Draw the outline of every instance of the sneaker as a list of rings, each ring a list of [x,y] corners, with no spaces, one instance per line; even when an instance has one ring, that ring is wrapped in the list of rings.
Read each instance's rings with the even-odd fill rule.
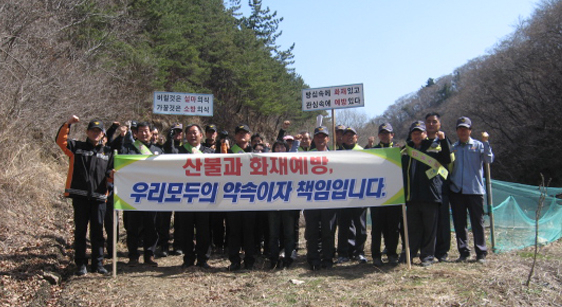
[[[394,266],[398,265],[399,261],[399,260],[397,255],[389,255],[388,258],[388,262],[389,264]]]
[[[468,256],[461,255],[455,262],[467,262]]]
[[[486,257],[484,256],[478,256],[477,258],[477,262],[484,265],[485,264],[487,263]]]
[[[376,267],[382,267],[383,265],[383,263],[381,259],[379,258],[374,258],[373,261],[373,265]]]
[[[158,267],[158,263],[154,261],[154,256],[144,257],[144,265],[146,265],[152,267]]]
[[[102,266],[100,266],[96,268],[91,271],[98,273],[99,274],[105,275],[107,275],[110,273]]]
[[[424,267],[428,267],[432,265],[433,265],[434,261],[432,260],[424,260],[426,261],[422,261],[421,266]]]
[[[336,263],[340,264],[343,263],[348,262],[351,260],[347,257],[339,257]]]
[[[448,262],[448,256],[446,255],[438,257],[437,256],[437,260],[440,262]]]
[[[293,250],[291,254],[291,258],[294,260],[296,260],[298,256],[298,254],[297,250]]]
[[[78,267],[75,273],[75,275],[79,276],[83,276],[87,274],[87,269],[86,265],[82,265]]]
[[[173,255],[180,256],[184,254],[184,252],[180,249],[176,249],[175,251],[174,249]]]
[[[158,253],[159,258],[160,257],[168,257],[169,253],[168,255],[168,251],[164,250]]]
[[[367,258],[363,255],[358,255],[357,258],[358,262],[361,263],[366,263],[368,262]]]

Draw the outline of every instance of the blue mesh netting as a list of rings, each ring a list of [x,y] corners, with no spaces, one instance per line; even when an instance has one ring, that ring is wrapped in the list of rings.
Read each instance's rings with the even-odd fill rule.
[[[492,188],[494,227],[494,232],[496,244],[495,251],[501,252],[533,246],[535,243],[535,227],[536,223],[535,219],[540,197],[540,191],[538,186],[533,186],[492,180]],[[562,235],[562,199],[555,197],[562,194],[562,188],[547,188],[547,193],[540,216],[539,223],[539,244],[543,245],[558,240]]]

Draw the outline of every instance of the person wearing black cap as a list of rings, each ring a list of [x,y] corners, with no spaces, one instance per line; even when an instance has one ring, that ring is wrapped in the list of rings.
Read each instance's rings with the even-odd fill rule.
[[[468,243],[467,220],[467,210],[473,234],[474,244],[477,262],[484,264],[486,263],[487,250],[484,228],[484,197],[485,191],[483,179],[484,175],[483,170],[483,163],[492,163],[494,159],[494,155],[488,141],[489,136],[487,132],[482,133],[482,142],[471,138],[472,126],[471,120],[467,117],[461,117],[457,120],[456,131],[459,140],[453,144],[452,149],[455,156],[455,160],[450,180],[450,188],[451,192],[450,197],[453,221],[457,239],[457,245],[460,255],[457,262],[466,262],[470,255],[470,249]]]
[[[307,261],[310,266],[311,270],[318,270],[322,268],[330,269],[333,265],[334,247],[335,243],[336,209],[311,209],[309,210],[304,210],[304,215],[306,223],[305,230],[305,235],[307,251]],[[321,126],[314,129],[314,137],[315,149],[312,151],[328,151],[329,135],[328,128]]]
[[[450,213],[449,194],[449,180],[444,180],[443,184],[442,201],[439,211],[436,239],[435,256],[439,262],[447,262],[451,243]],[[433,142],[429,150],[437,152],[441,150],[441,148],[436,137],[436,133],[441,130],[441,126],[440,115],[435,112],[431,112],[425,115],[425,121],[428,139]],[[451,145],[450,139],[446,137],[446,139],[450,147]],[[450,169],[452,168],[450,164],[446,166]]]
[[[173,211],[159,211],[157,214],[157,219],[156,224],[159,237],[158,244],[158,256],[163,257],[168,257],[169,251],[170,229]],[[166,142],[163,144],[162,148],[165,154],[174,154],[185,153],[182,151],[183,129],[183,125],[180,123],[175,123],[170,128],[167,134]],[[174,231],[173,254],[178,255],[183,255],[183,238],[180,234],[182,233],[181,228],[181,224],[174,218]]]
[[[142,235],[144,252],[144,264],[155,267],[159,265],[154,259],[156,248],[158,241],[158,233],[156,227],[156,219],[157,213],[153,211],[124,211],[124,220],[126,218],[128,224],[127,228],[127,245],[129,253],[129,266],[135,266],[139,264],[139,259],[140,255],[138,251],[139,240]],[[131,144],[124,143],[124,138],[127,130],[120,127],[121,135],[115,140],[119,145],[119,154],[150,155],[158,155],[163,154],[162,149],[151,142],[152,135],[150,125],[147,121],[138,123],[135,135],[136,141]]]
[[[366,221],[366,208],[343,208],[338,210],[337,216],[338,226],[338,263],[348,262],[352,257],[356,259],[361,263],[368,262],[364,255],[364,246],[367,238]],[[360,150],[364,149],[357,143],[358,138],[356,130],[351,127],[346,127],[343,131],[341,150]]]
[[[106,275],[108,271],[103,267],[103,253],[104,247],[103,224],[106,208],[106,201],[108,193],[107,183],[113,179],[113,154],[110,148],[102,144],[104,126],[100,120],[93,120],[88,124],[86,132],[87,136],[87,141],[68,140],[71,125],[79,122],[79,118],[73,114],[59,129],[56,140],[57,144],[70,159],[67,183],[65,189],[65,197],[72,198],[74,211],[75,261],[77,268],[76,275],[83,275],[87,273],[88,260],[86,256],[86,234],[90,223],[91,261],[91,271]]]
[[[398,264],[398,257],[397,250],[399,239],[400,224],[402,215],[400,206],[380,206],[376,207],[371,207],[370,210],[372,225],[371,240],[371,248],[374,266],[379,267],[383,265],[381,257],[381,235],[383,236],[388,258],[388,263],[392,265]],[[400,147],[393,142],[394,134],[392,125],[389,123],[383,123],[378,128],[378,133],[379,143],[372,148],[379,148]]]
[[[177,231],[177,235],[182,241],[184,254],[182,268],[188,268],[195,264],[199,267],[206,268],[210,268],[208,261],[210,257],[211,250],[210,235],[210,225],[209,212],[176,212],[175,214],[177,221],[181,226]],[[202,130],[200,126],[196,124],[191,124],[186,126],[185,130],[186,138],[186,142],[180,148],[180,153],[195,154],[207,154],[214,153],[214,150],[201,144],[203,136]],[[192,240],[195,234],[195,244]]]
[[[344,125],[340,124],[336,126],[336,149],[339,150],[344,150],[343,144],[344,142],[343,138],[344,136],[345,131],[347,127]]]
[[[255,262],[255,240],[254,236],[256,211],[231,211],[227,213],[227,231],[229,259],[231,263],[228,267],[228,271],[235,271],[241,269],[241,262],[240,249],[244,250],[244,268],[248,270],[252,270]],[[251,131],[247,124],[240,124],[235,128],[234,143],[227,153],[247,153],[253,151],[250,145]]]
[[[217,128],[215,124],[210,124],[206,126],[205,131],[206,138],[204,143],[203,144],[204,146],[213,149],[215,152],[217,149],[216,143],[218,134],[217,132]]]
[[[442,189],[443,181],[448,177],[448,170],[443,166],[451,162],[449,145],[445,137],[445,133],[441,131],[435,133],[442,150],[438,152],[430,150],[433,141],[427,140],[426,127],[424,121],[415,121],[410,128],[410,140],[406,145],[402,159],[404,185],[407,209],[407,217],[409,241],[411,256],[420,252],[420,259],[423,266],[431,266],[434,261],[435,243],[437,227],[437,221],[439,210],[442,200]]]

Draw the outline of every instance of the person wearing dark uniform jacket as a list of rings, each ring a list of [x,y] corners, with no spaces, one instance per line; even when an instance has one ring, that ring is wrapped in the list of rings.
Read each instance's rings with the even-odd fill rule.
[[[383,265],[381,257],[381,234],[384,238],[384,242],[387,251],[388,263],[392,265],[398,265],[398,259],[397,248],[398,246],[402,211],[400,206],[379,206],[375,207],[371,207],[370,210],[372,225],[371,240],[371,248],[374,266],[379,267]],[[380,142],[372,148],[382,148],[399,147],[393,141],[394,134],[393,129],[390,123],[382,123],[378,129],[378,137]]]
[[[113,155],[111,149],[103,145],[102,140],[104,136],[104,127],[102,122],[98,120],[92,120],[87,127],[87,141],[68,140],[69,131],[72,124],[79,122],[79,118],[73,114],[59,129],[56,140],[57,144],[70,159],[68,175],[64,195],[73,200],[75,232],[75,262],[77,266],[76,275],[86,275],[88,260],[86,256],[86,238],[89,222],[90,226],[91,258],[91,271],[103,274],[109,273],[103,266],[103,253],[104,247],[103,224],[106,208],[106,201],[108,193],[108,181],[112,181],[113,175]]]
[[[442,185],[449,173],[444,166],[451,162],[449,145],[442,130],[436,133],[441,150],[437,152],[429,150],[433,142],[427,139],[426,128],[424,121],[415,121],[410,128],[410,140],[404,149],[402,160],[405,195],[406,197],[408,230],[411,258],[419,252],[422,266],[431,266],[434,260],[435,244],[438,214],[442,199]]]
[[[161,211],[157,213],[157,229],[159,237],[158,244],[160,252],[158,256],[167,257],[169,253],[170,229],[173,211]],[[183,125],[180,123],[173,124],[168,132],[166,140],[162,147],[165,154],[176,154],[181,153],[181,149],[183,137]],[[183,255],[183,247],[185,238],[182,235],[181,222],[178,221],[176,212],[174,215],[174,229],[173,252],[174,255]]]
[[[181,229],[183,233],[179,234],[183,239],[183,248],[184,254],[182,268],[187,268],[196,265],[203,268],[210,268],[209,262],[211,251],[210,226],[210,212],[186,212],[176,212],[176,217],[181,225]],[[200,145],[203,137],[201,126],[195,124],[186,125],[185,131],[186,137],[186,142],[180,148],[180,153],[194,154],[194,155],[215,153],[213,149]],[[195,234],[195,245],[193,239]]]
[[[212,124],[206,126],[205,130],[205,134],[206,138],[205,141],[202,145],[209,148],[214,149],[212,150],[216,152],[217,148],[216,143],[217,145],[217,135],[218,137],[217,129],[216,125]]]
[[[364,255],[364,246],[367,238],[366,221],[366,208],[343,208],[338,210],[337,216],[338,224],[338,263],[346,262],[353,258],[358,260],[361,264],[368,262]],[[351,127],[346,127],[343,131],[341,150],[364,150],[357,142],[358,139],[356,130]]]
[[[256,211],[231,211],[227,213],[227,227],[228,247],[229,259],[231,263],[228,268],[229,271],[235,271],[241,269],[241,262],[240,249],[244,250],[244,268],[248,270],[252,270],[255,262],[255,240],[254,236]],[[251,131],[247,124],[242,124],[235,127],[234,143],[228,151],[228,153],[248,153],[252,151],[252,147],[250,145]]]
[[[307,251],[307,261],[310,266],[311,270],[318,270],[322,268],[330,269],[333,265],[333,257],[335,252],[334,247],[335,243],[336,209],[311,209],[309,210],[304,210],[304,215],[306,224],[305,229],[305,235]],[[315,149],[312,151],[328,151],[329,133],[328,128],[321,126],[314,129],[314,137]]]
[[[144,264],[155,267],[159,265],[154,259],[155,252],[158,241],[158,233],[156,227],[156,219],[157,213],[153,211],[124,211],[124,217],[127,216],[127,244],[129,255],[128,266],[135,266],[139,264],[139,259],[140,255],[138,251],[139,240],[142,234],[144,254]],[[149,122],[140,122],[137,126],[137,130],[135,134],[136,141],[130,144],[123,143],[123,138],[127,130],[120,126],[121,135],[116,141],[121,144],[119,154],[150,155],[158,155],[163,154],[162,149],[154,144],[150,141],[152,136]]]
[[[472,126],[471,120],[467,117],[460,117],[457,122],[456,131],[459,140],[453,144],[452,150],[455,156],[450,180],[451,182],[450,188],[451,192],[450,197],[453,220],[457,241],[457,246],[460,256],[456,261],[465,263],[470,255],[470,249],[468,243],[467,220],[467,210],[469,215],[473,236],[477,263],[486,264],[487,249],[484,228],[484,197],[485,191],[483,179],[483,163],[492,163],[494,159],[494,155],[488,141],[489,135],[485,132],[482,133],[482,142],[471,138]]]
[[[439,262],[447,262],[451,243],[451,231],[450,222],[451,218],[450,214],[449,193],[449,179],[443,181],[442,202],[439,211],[437,226],[435,257]],[[440,115],[434,111],[425,115],[425,121],[427,132],[427,136],[429,140],[434,142],[429,150],[434,151],[440,150],[438,140],[435,136],[437,132],[441,130],[441,126]],[[451,145],[449,138],[446,138],[447,141],[450,147]],[[450,169],[450,164],[446,166]]]

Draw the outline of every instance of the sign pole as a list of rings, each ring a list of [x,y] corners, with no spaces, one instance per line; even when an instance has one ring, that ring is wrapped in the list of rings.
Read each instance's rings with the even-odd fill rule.
[[[337,150],[336,144],[337,142],[336,130],[336,126],[335,109],[331,109],[332,117],[332,143],[333,145],[332,150],[335,151]]]
[[[495,232],[494,225],[493,207],[492,190],[490,170],[490,164],[485,162],[484,167],[486,183],[487,201],[487,202],[489,221],[490,219],[490,237],[492,246],[492,250],[495,254],[496,252]]]
[[[404,236],[405,251],[406,257],[406,262],[408,266],[408,269],[411,269],[411,261],[409,243],[408,226],[407,222],[407,218],[406,205],[402,203],[402,209],[403,219],[402,224],[403,222]]]

